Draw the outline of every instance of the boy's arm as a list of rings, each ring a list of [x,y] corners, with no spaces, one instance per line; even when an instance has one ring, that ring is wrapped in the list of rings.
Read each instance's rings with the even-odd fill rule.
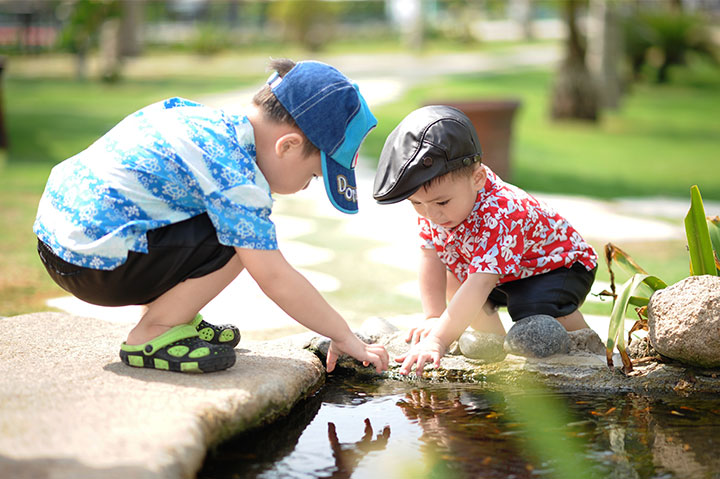
[[[423,309],[426,318],[439,318],[445,310],[446,306],[446,268],[434,249],[423,248],[421,254],[419,273],[419,280],[421,299]]]
[[[306,327],[332,340],[327,356],[327,369],[330,373],[334,368],[338,355],[345,353],[367,364],[372,363],[378,372],[387,369],[388,355],[382,345],[368,345],[361,341],[354,335],[345,321],[324,299],[311,283],[288,263],[279,250],[259,250],[236,248],[235,249],[244,267],[258,284],[265,294],[289,315]]]
[[[413,344],[426,337],[437,320],[444,313],[446,306],[446,283],[447,277],[446,268],[434,249],[422,248],[419,267],[419,285],[422,307],[427,321],[420,325],[410,329],[405,340]]]
[[[395,359],[403,363],[400,370],[400,374],[408,374],[415,363],[417,371],[421,371],[426,363],[432,362],[435,367],[439,367],[440,360],[451,343],[459,338],[462,333],[480,313],[490,293],[499,279],[499,275],[486,273],[475,273],[470,275],[460,287],[440,319],[425,338],[415,345],[405,354]]]

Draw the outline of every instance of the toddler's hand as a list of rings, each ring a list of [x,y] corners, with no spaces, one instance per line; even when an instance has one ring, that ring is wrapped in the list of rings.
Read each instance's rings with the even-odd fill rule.
[[[413,345],[409,351],[395,359],[396,362],[403,362],[399,371],[401,375],[406,375],[410,373],[413,365],[416,365],[416,374],[420,375],[426,363],[432,363],[436,369],[440,364],[440,360],[445,353],[446,347],[439,342],[434,336],[427,336],[419,342]]]
[[[427,337],[431,330],[438,320],[439,318],[434,317],[432,318],[428,318],[422,323],[418,326],[412,327],[409,331],[405,341],[412,344],[416,344],[424,338]]]
[[[350,335],[346,340],[331,341],[326,358],[326,369],[328,373],[332,372],[335,368],[338,357],[342,354],[347,354],[362,362],[364,366],[371,364],[375,366],[376,372],[380,373],[388,368],[389,356],[384,346],[377,344],[367,344],[360,340],[355,335]]]

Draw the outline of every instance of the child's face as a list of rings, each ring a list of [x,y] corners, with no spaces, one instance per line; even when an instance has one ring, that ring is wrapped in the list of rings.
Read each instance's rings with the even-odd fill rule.
[[[295,167],[287,171],[285,181],[288,193],[294,193],[307,188],[312,180],[322,176],[322,170],[321,157],[319,152],[309,155],[305,155],[295,163]]]
[[[309,155],[305,154],[302,137],[296,138],[292,135],[285,135],[276,144],[275,155],[271,161],[264,161],[261,169],[268,181],[272,192],[279,194],[293,194],[308,187],[312,179],[322,175],[321,153],[317,152]]]
[[[480,167],[475,170],[472,176],[453,177],[449,175],[432,184],[428,189],[422,187],[409,198],[409,200],[419,215],[444,228],[454,228],[463,222],[473,210],[478,191],[484,186],[486,175],[484,168]]]

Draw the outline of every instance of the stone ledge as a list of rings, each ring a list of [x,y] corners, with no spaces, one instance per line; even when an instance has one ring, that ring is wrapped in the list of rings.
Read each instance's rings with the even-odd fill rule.
[[[427,365],[420,378],[413,373],[405,377],[398,373],[399,365],[391,359],[406,352],[410,346],[404,342],[405,333],[377,333],[368,329],[362,329],[359,337],[373,340],[385,345],[391,357],[389,372],[384,373],[384,377],[409,381],[443,381],[482,384],[490,389],[497,386],[522,385],[529,379],[559,391],[573,392],[608,393],[632,392],[659,395],[668,394],[695,395],[720,393],[720,370],[708,370],[684,366],[677,363],[664,363],[652,361],[639,362],[628,376],[621,372],[619,355],[615,360],[616,367],[611,369],[607,365],[605,356],[583,351],[579,351],[542,358],[526,358],[509,354],[503,361],[490,363],[466,358],[460,355],[447,355],[442,358],[438,370]],[[342,357],[338,362],[338,368],[351,370],[358,374],[374,376],[374,369],[363,366],[352,358]],[[323,358],[327,347],[326,340],[316,337],[308,342],[308,348]]]
[[[228,370],[204,375],[192,375],[131,368],[122,364],[118,356],[119,346],[127,334],[128,326],[58,313],[34,313],[0,320],[0,477],[44,477],[51,479],[86,477],[107,478],[192,478],[201,466],[208,448],[236,433],[270,421],[288,412],[297,401],[316,390],[324,382],[324,368],[315,355],[293,346],[289,340],[265,342],[241,342],[237,349],[237,364]]]

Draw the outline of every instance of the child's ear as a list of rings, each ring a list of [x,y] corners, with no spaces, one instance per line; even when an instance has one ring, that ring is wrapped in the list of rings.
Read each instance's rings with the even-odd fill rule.
[[[293,132],[282,135],[280,138],[278,138],[275,144],[275,151],[278,156],[281,157],[293,152],[298,151],[298,149],[302,148],[304,141],[303,137],[300,134]]]
[[[487,178],[487,174],[485,169],[482,165],[478,163],[472,175],[473,182],[477,190],[483,189]]]

